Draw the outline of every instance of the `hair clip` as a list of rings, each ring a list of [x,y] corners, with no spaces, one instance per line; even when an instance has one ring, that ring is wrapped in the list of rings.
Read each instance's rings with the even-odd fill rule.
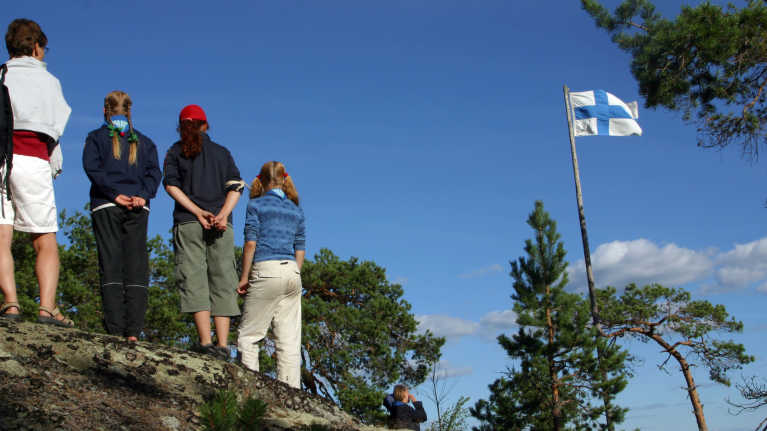
[[[260,180],[261,179],[261,175],[259,174],[255,177]]]
[[[289,175],[286,171],[283,175],[284,178],[287,178]]]

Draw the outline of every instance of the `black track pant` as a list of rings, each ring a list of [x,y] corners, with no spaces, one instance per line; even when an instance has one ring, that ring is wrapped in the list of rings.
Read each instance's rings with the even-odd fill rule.
[[[147,289],[149,277],[147,242],[147,233],[148,211],[142,209],[130,210],[115,206],[100,209],[92,213],[93,227],[98,251],[104,321],[107,332],[114,335],[138,337],[143,329],[148,299]]]

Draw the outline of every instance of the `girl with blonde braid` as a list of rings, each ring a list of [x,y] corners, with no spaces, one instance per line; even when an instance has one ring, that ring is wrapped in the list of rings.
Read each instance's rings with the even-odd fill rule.
[[[104,321],[105,327],[110,334],[126,337],[127,341],[136,342],[143,329],[148,299],[149,266],[146,242],[150,199],[154,198],[162,176],[158,161],[156,146],[149,138],[134,129],[131,112],[132,101],[128,94],[122,91],[112,91],[104,99],[104,125],[88,134],[83,152],[83,167],[91,182],[90,201],[93,227],[98,251]]]
[[[258,176],[252,184],[245,225],[245,244],[243,250],[242,274],[237,292],[245,296],[242,321],[239,327],[238,346],[243,366],[255,371],[259,370],[259,344],[271,325],[275,338],[277,361],[277,379],[295,388],[300,388],[301,297],[302,289],[300,272],[305,256],[305,223],[303,211],[299,205],[298,195],[292,180],[282,163],[274,161],[264,164]]]

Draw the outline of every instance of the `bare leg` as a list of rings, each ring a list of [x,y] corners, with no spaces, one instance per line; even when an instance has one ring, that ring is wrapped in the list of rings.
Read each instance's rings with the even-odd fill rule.
[[[230,317],[226,316],[215,316],[214,319],[216,334],[219,347],[226,347],[228,344],[228,337],[230,326]]]
[[[211,311],[205,310],[194,313],[194,319],[201,345],[205,345],[212,344],[211,335],[210,312]]]
[[[18,302],[14,274],[14,263],[11,251],[11,245],[13,234],[13,225],[0,225],[0,285],[4,298],[4,302]],[[7,314],[18,314],[19,310],[15,308],[11,308],[6,311]]]
[[[52,310],[56,307],[56,292],[59,276],[59,256],[55,233],[33,234],[33,246],[37,254],[35,269],[36,274],[40,288],[40,305],[48,308]],[[39,315],[46,315],[49,313],[40,310]],[[60,315],[59,320],[65,317]]]

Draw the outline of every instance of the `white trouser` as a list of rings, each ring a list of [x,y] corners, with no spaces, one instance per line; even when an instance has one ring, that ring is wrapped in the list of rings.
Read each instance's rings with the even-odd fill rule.
[[[238,348],[243,366],[259,372],[259,349],[258,344],[265,336],[271,324],[273,330],[277,360],[277,379],[291,386],[300,389],[300,379],[301,303],[301,295],[302,289],[300,272],[295,261],[272,261],[254,262],[249,277],[249,287],[244,301],[242,319],[238,332]]]

